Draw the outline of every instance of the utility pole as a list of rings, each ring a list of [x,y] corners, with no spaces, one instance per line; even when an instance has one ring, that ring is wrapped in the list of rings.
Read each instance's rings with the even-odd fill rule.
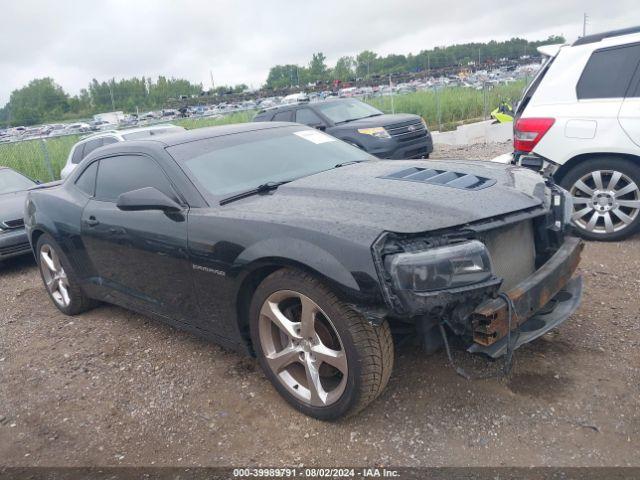
[[[588,22],[588,18],[589,18],[586,12],[583,15],[583,31],[582,35],[583,37],[586,36],[586,26]]]
[[[393,91],[393,86],[391,78],[391,75],[389,75],[389,83],[391,99],[391,106],[392,114],[395,114]]]
[[[112,107],[112,111],[115,111],[115,105],[113,93],[112,85],[114,82],[113,78],[112,80],[109,84],[109,89],[111,101]]]
[[[210,74],[211,88],[212,92],[214,89],[214,82],[212,72],[210,69]]]

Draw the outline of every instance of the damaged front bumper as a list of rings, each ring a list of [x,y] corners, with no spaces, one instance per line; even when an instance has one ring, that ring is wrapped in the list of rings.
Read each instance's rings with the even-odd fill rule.
[[[582,289],[582,281],[580,276],[572,278],[577,268],[584,244],[579,238],[569,237],[548,261],[539,269],[523,281],[505,293],[512,300],[513,308],[510,320],[508,303],[502,298],[493,298],[479,305],[471,314],[471,320],[473,332],[473,343],[467,350],[474,353],[483,353],[495,358],[500,356],[506,352],[510,326],[512,334],[512,347],[516,348],[537,338],[566,320],[579,306]]]

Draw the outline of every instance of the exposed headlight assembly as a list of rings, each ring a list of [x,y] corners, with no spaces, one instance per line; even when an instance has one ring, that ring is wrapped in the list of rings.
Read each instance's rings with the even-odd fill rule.
[[[564,197],[563,221],[565,225],[570,224],[572,220],[573,210],[573,199],[571,195],[567,190],[561,189],[562,193]]]
[[[358,133],[366,135],[369,135],[378,138],[390,138],[390,134],[388,133],[384,127],[372,127],[374,128],[369,128],[357,129]]]
[[[390,255],[385,258],[385,266],[391,277],[395,288],[402,290],[410,290],[420,292],[426,292],[465,286],[489,280],[492,276],[491,258],[484,244],[476,239],[462,243],[445,246],[417,252],[408,252]]]

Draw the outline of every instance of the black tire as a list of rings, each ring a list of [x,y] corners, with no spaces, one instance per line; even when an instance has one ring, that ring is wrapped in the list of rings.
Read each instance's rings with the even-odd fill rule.
[[[86,296],[82,289],[75,273],[63,251],[55,241],[49,234],[42,234],[39,238],[36,245],[36,259],[44,286],[49,296],[56,307],[63,313],[70,316],[82,313],[96,306],[99,302]],[[43,263],[41,255],[43,247],[49,248],[54,251],[57,256],[66,276],[69,301],[66,305],[61,304],[54,296],[51,289],[47,284],[44,271],[47,267]]]
[[[615,187],[619,191],[625,186],[633,182],[636,186],[640,186],[640,166],[628,160],[614,157],[599,157],[582,161],[568,171],[558,183],[564,188],[570,192],[574,198],[579,198],[580,203],[574,203],[574,213],[582,211],[586,212],[583,216],[573,221],[577,233],[587,240],[616,241],[625,239],[640,229],[640,212],[636,209],[625,206],[620,206],[615,202],[624,201],[627,206],[629,201],[635,202],[640,199],[640,193],[632,192],[616,197],[610,193],[615,191],[609,188],[614,172],[622,174]],[[599,171],[604,193],[598,197],[594,173]],[[589,193],[578,188],[578,181],[583,181],[593,193]],[[590,227],[587,219],[591,219],[597,211],[598,215],[595,225]],[[618,214],[624,215],[628,219],[633,219],[626,224]],[[596,200],[601,198],[606,205],[599,205]],[[607,231],[607,223],[614,228]],[[605,221],[606,214],[611,223]]]
[[[373,326],[364,317],[342,302],[323,284],[311,275],[296,270],[284,269],[273,273],[262,282],[254,293],[250,308],[250,329],[253,346],[259,362],[265,374],[285,400],[302,413],[321,420],[331,420],[355,414],[363,409],[378,397],[388,382],[393,367],[394,353],[393,341],[389,325],[385,322],[379,326]],[[294,291],[310,298],[330,318],[330,322],[338,336],[347,359],[348,371],[342,393],[334,403],[326,406],[315,406],[302,401],[291,393],[270,366],[265,356],[260,338],[259,326],[261,310],[266,300],[281,291]]]

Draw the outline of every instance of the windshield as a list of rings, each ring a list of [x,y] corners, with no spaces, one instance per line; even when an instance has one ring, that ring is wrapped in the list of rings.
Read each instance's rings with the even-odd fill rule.
[[[214,198],[248,190],[270,182],[278,182],[292,180],[333,168],[338,164],[374,159],[365,152],[328,135],[313,129],[306,129],[296,126],[252,131],[199,140],[167,148],[167,150],[185,170],[188,175],[204,194]]]
[[[373,116],[382,115],[383,113],[377,109],[365,103],[355,99],[348,99],[350,100],[332,101],[314,104],[314,107],[321,112],[334,123],[339,123]]]
[[[36,185],[33,181],[14,171],[9,169],[0,169],[0,194],[4,194],[9,193],[26,190]]]
[[[145,139],[149,137],[174,133],[183,132],[185,129],[181,127],[174,127],[161,128],[157,128],[146,130],[139,131],[128,133],[122,135],[125,140]]]

